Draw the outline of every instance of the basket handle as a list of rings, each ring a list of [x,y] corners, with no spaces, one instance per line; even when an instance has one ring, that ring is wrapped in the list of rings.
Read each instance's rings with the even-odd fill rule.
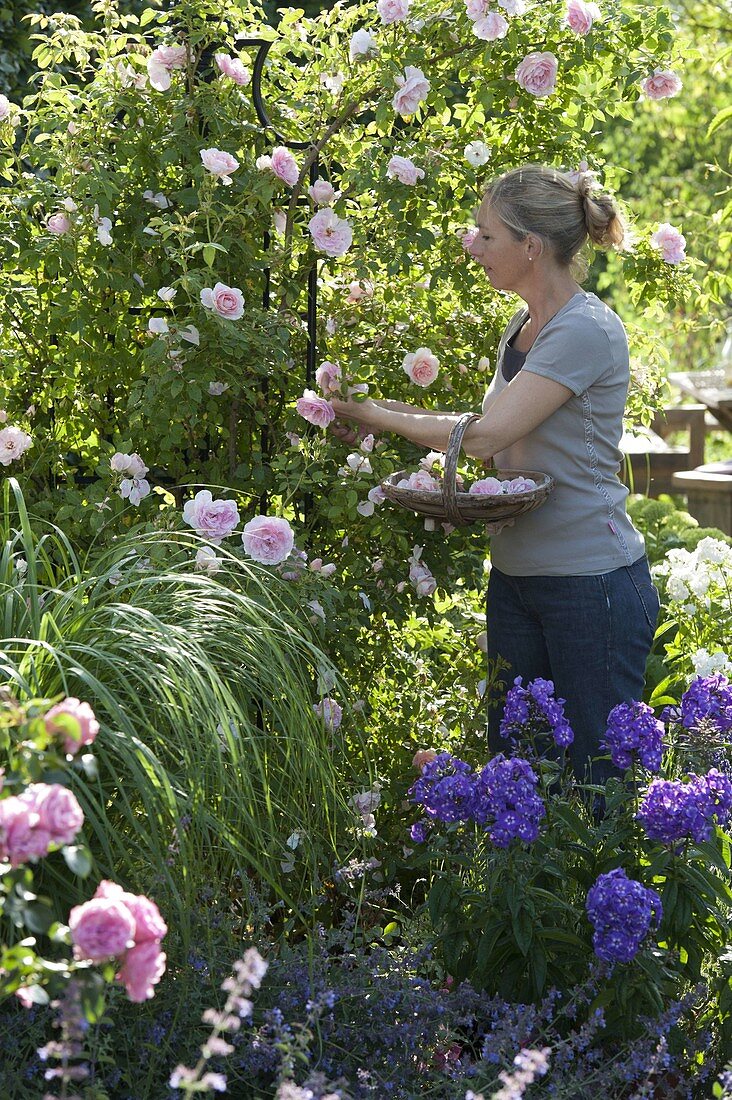
[[[456,422],[451,431],[446,452],[444,480],[442,490],[444,507],[449,522],[456,526],[462,525],[464,521],[459,509],[456,496],[457,490],[457,484],[456,480],[458,459],[464,434],[470,424],[476,420],[481,419],[480,415],[476,413],[465,413]]]

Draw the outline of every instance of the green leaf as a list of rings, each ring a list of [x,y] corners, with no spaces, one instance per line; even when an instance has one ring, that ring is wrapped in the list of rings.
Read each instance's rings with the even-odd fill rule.
[[[67,845],[61,850],[66,863],[70,870],[76,875],[81,878],[86,878],[91,873],[92,867],[92,858],[91,853],[87,847],[83,845]]]
[[[724,108],[716,114],[709,124],[706,135],[707,138],[711,137],[717,130],[732,119],[732,105]]]
[[[92,1024],[99,1022],[104,1014],[105,1004],[105,984],[102,976],[92,972],[82,987],[81,994],[81,1007],[87,1021]]]
[[[525,908],[521,908],[518,913],[514,918],[512,924],[514,938],[522,954],[527,957],[534,935],[534,919],[530,913]]]

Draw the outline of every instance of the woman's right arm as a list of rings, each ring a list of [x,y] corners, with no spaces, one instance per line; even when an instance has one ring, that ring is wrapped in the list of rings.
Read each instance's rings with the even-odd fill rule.
[[[427,414],[434,411],[426,409],[420,406],[416,406],[390,399],[374,399],[373,404],[385,409],[396,412],[415,414]],[[441,412],[440,415],[453,417],[456,421],[463,413]]]

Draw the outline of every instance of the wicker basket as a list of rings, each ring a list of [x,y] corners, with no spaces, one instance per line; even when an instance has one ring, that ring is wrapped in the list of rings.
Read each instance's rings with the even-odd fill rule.
[[[509,479],[520,476],[534,479],[537,487],[529,491],[507,495],[473,494],[457,491],[457,465],[463,436],[470,423],[480,418],[478,414],[470,413],[461,417],[452,429],[446,454],[444,480],[439,490],[424,490],[398,487],[398,482],[407,476],[406,471],[394,473],[382,481],[381,486],[387,498],[407,509],[448,522],[457,527],[476,522],[495,523],[513,519],[542,505],[554,488],[554,479],[546,473],[534,471],[499,470],[497,476],[501,479]]]

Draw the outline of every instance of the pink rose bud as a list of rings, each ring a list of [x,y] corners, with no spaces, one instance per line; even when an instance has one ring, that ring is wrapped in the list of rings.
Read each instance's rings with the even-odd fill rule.
[[[49,216],[46,220],[46,227],[49,232],[58,236],[66,234],[71,228],[71,222],[67,216],[62,213],[57,213]]]
[[[294,534],[287,520],[278,517],[258,516],[248,522],[243,529],[242,542],[246,554],[257,562],[268,565],[277,565],[288,558],[294,546]]]
[[[311,561],[309,567],[311,571],[316,572],[320,572],[323,564],[322,558],[316,558]]]
[[[48,734],[62,733],[64,752],[74,755],[82,747],[93,743],[99,731],[99,724],[91,707],[87,702],[82,702],[74,697],[70,697],[50,708],[43,719]]]
[[[296,400],[296,412],[310,423],[318,427],[327,427],[335,418],[335,413],[332,406],[328,401],[311,390],[306,389],[302,397]]]
[[[471,227],[461,232],[459,236],[463,249],[470,254],[473,245],[479,233],[478,227]]]
[[[277,177],[291,187],[297,183],[299,176],[299,169],[296,161],[292,153],[285,146],[275,147],[271,155],[271,169]]]
[[[313,185],[309,187],[308,192],[313,202],[320,206],[328,206],[335,200],[335,191],[332,185],[327,180],[318,179]]]
[[[550,52],[535,52],[528,53],[518,66],[515,72],[515,78],[518,84],[526,91],[538,98],[542,98],[552,93],[555,87],[558,65],[556,56]]]
[[[317,369],[315,377],[318,386],[324,394],[338,392],[340,387],[341,375],[341,369],[339,365],[325,360]]]

